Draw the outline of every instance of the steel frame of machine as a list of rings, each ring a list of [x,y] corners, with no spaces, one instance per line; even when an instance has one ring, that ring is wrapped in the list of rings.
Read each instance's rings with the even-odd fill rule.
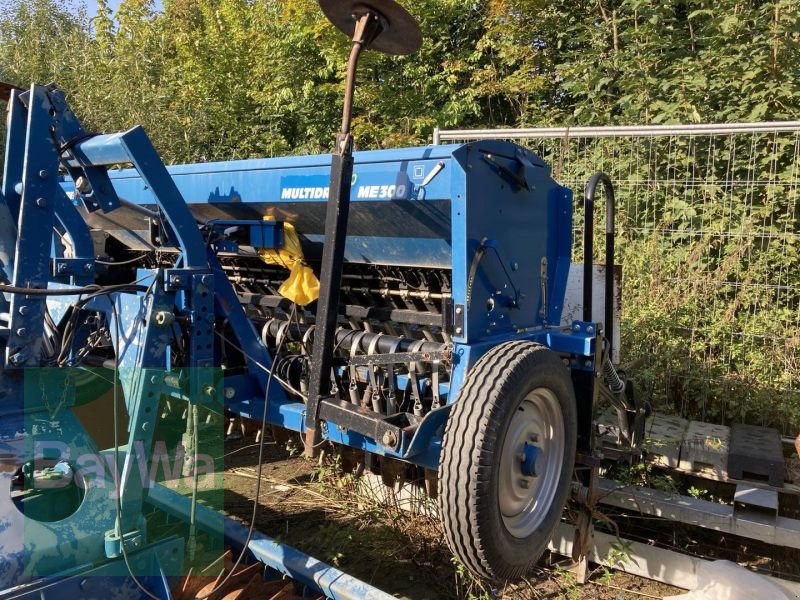
[[[221,266],[218,251],[231,251],[232,243],[209,244],[184,198],[209,193],[203,171],[227,183],[227,171],[247,204],[247,185],[264,197],[282,198],[288,189],[323,190],[331,162],[325,156],[277,161],[259,177],[261,162],[181,167],[167,171],[141,127],[110,135],[91,135],[84,130],[57,88],[34,85],[28,92],[11,91],[3,193],[6,222],[19,224],[0,239],[7,285],[2,288],[9,315],[2,378],[5,403],[4,429],[27,433],[17,440],[8,463],[17,467],[31,456],[31,443],[41,449],[55,440],[64,445],[54,456],[105,455],[106,463],[74,513],[51,522],[27,519],[5,498],[6,512],[15,516],[0,533],[4,557],[4,598],[63,593],[84,581],[71,576],[99,563],[103,574],[123,577],[132,557],[146,556],[145,575],[133,582],[156,596],[169,593],[165,577],[180,569],[183,538],[151,542],[141,514],[157,498],[159,507],[179,503],[181,498],[164,499],[170,492],[154,493],[136,474],[149,457],[161,397],[171,396],[189,400],[188,424],[197,430],[197,407],[224,406],[233,413],[256,418],[266,405],[267,422],[303,433],[308,430],[307,406],[276,386],[269,388],[273,360]],[[452,361],[450,381],[420,382],[410,372],[395,384],[431,394],[437,404],[424,415],[385,415],[334,398],[320,401],[323,439],[436,470],[443,424],[470,367],[489,349],[510,339],[535,342],[562,354],[584,385],[581,403],[591,405],[601,329],[595,323],[575,321],[567,331],[558,325],[568,268],[572,194],[550,181],[548,168],[531,153],[502,143],[486,142],[477,147],[428,148],[358,155],[356,201],[380,202],[382,193],[388,207],[426,211],[428,199],[451,198],[451,234],[421,244],[400,238],[371,252],[391,255],[389,262],[409,260],[409,252],[451,269],[453,286],[449,312],[443,314],[442,328],[452,336],[452,345],[391,341],[389,354],[354,359],[350,368],[370,368],[389,362]],[[71,369],[48,369],[41,348],[47,333],[46,313],[58,323],[71,313],[93,314],[108,324],[114,366],[129,419],[127,443],[115,443],[114,451],[99,451],[71,411],[76,404]],[[95,245],[87,223],[94,215],[107,220],[124,213],[156,215],[161,245],[175,249],[173,266],[138,270],[134,283],[95,286]],[[538,238],[501,241],[506,220],[495,216],[496,204],[467,204],[467,197],[496,195],[498,186],[511,194],[541,194],[540,216],[549,225]],[[247,368],[229,376],[220,373],[215,352],[215,323],[222,318],[232,332]],[[264,245],[280,242],[279,226],[246,219],[207,219],[206,230],[245,228]],[[183,324],[186,352],[179,369],[169,366],[176,320]],[[505,209],[522,220],[531,206],[512,199]],[[131,163],[135,170],[108,176],[108,165]],[[249,550],[282,573],[286,564],[263,556],[251,545]],[[72,248],[67,257],[52,238],[53,229]],[[118,489],[118,502],[108,502],[102,490]],[[495,310],[471,310],[472,302],[491,303]],[[345,258],[361,240],[348,237]],[[70,348],[66,365],[78,361],[75,347]],[[72,342],[90,335],[79,327]],[[62,392],[55,408],[50,390]],[[197,525],[195,510],[190,512],[192,533]],[[398,173],[407,173],[407,183],[398,183]],[[332,588],[330,597],[348,597]],[[33,458],[55,460],[45,452]],[[424,175],[415,186],[415,171]],[[452,243],[452,254],[441,249]]]
[[[168,578],[181,574],[184,538],[149,541],[142,515],[147,504],[174,508],[188,501],[172,490],[155,488],[137,475],[150,456],[160,397],[166,393],[190,399],[190,412],[198,406],[222,401],[218,369],[213,368],[214,314],[224,314],[252,364],[252,383],[263,396],[271,360],[199,231],[197,224],[143,130],[138,127],[122,134],[95,136],[85,133],[58,89],[34,85],[29,92],[12,91],[9,100],[8,138],[3,186],[2,221],[19,227],[6,230],[1,242],[6,285],[0,298],[8,315],[2,371],[5,482],[33,474],[13,470],[28,461],[51,461],[63,458],[102,457],[92,480],[81,482],[86,492],[74,513],[53,519],[26,518],[7,494],[0,500],[6,517],[0,529],[3,598],[80,597],[110,586],[127,593],[169,598]],[[92,190],[91,197],[81,196],[83,208],[109,213],[122,205],[107,174],[106,165],[131,162],[155,195],[157,207],[180,253],[176,268],[143,271],[135,284],[94,286],[95,253],[88,227],[62,185],[59,169],[67,170],[79,189]],[[129,420],[126,444],[116,444],[114,452],[98,450],[70,409],[76,405],[72,368],[45,368],[41,355],[46,309],[57,321],[69,310],[99,313],[109,323],[119,381]],[[248,541],[234,527],[219,520],[215,532],[231,543],[247,544],[251,556],[336,598],[387,597],[383,593],[330,567],[260,535]],[[169,352],[174,314],[179,313],[192,324],[186,329],[188,354],[183,370],[169,370]],[[70,241],[71,255],[51,257],[53,230]],[[181,514],[195,526],[197,505]],[[214,529],[214,519],[200,518],[205,529]],[[108,490],[118,490],[116,504]],[[139,580],[130,571],[134,562]],[[59,398],[49,398],[55,389]]]
[[[563,297],[569,265],[571,192],[556,186],[550,194],[562,218],[557,232],[542,238],[540,254],[559,257],[547,266],[545,294],[539,281],[540,264],[510,276],[504,266],[529,241],[518,239],[509,247],[499,245],[498,241],[472,231],[479,227],[486,232],[485,220],[479,226],[463,201],[450,207],[451,214],[435,213],[430,238],[402,238],[402,226],[389,220],[389,224],[365,223],[374,232],[373,236],[349,235],[343,256],[349,261],[358,261],[366,253],[376,262],[444,267],[452,271],[453,291],[449,313],[440,316],[440,325],[452,335],[453,347],[431,342],[420,346],[428,361],[446,358],[454,361],[449,383],[440,383],[442,407],[425,416],[412,437],[404,426],[382,423],[349,408],[322,401],[322,409],[336,425],[346,425],[340,419],[349,419],[347,431],[328,426],[325,439],[378,454],[404,459],[434,470],[438,464],[437,443],[433,434],[446,419],[450,398],[455,397],[468,369],[487,349],[508,338],[532,340],[572,357],[574,370],[592,374],[598,331],[594,322],[576,321],[566,333],[560,326],[560,303],[546,300]],[[168,169],[183,196],[198,215],[215,206],[233,207],[244,219],[215,221],[214,225],[257,227],[252,219],[271,211],[281,214],[295,213],[311,243],[322,241],[321,222],[311,215],[328,185],[329,156],[294,157],[179,166]],[[505,148],[488,142],[477,151],[459,146],[397,150],[356,154],[354,220],[362,219],[366,210],[389,210],[388,219],[402,217],[403,211],[411,211],[414,218],[426,218],[428,202],[437,209],[441,199],[491,194],[494,181],[483,191],[481,177],[466,174],[478,163],[467,164],[473,156]],[[236,328],[236,337],[253,367],[248,377],[231,377],[225,382],[229,390],[228,408],[235,413],[258,419],[263,405],[263,382],[273,361],[252,326]],[[306,432],[306,406],[277,386],[270,391],[267,421],[295,431]],[[152,208],[151,186],[134,171],[122,171],[113,175],[113,185],[128,202]],[[400,354],[411,350],[413,340],[405,340],[390,353],[377,354],[371,361],[413,362],[411,356]],[[495,300],[501,312],[470,311],[468,293]],[[476,282],[472,266],[488,254],[485,260],[496,273],[494,282]],[[234,297],[227,289],[214,292],[229,312],[232,325],[237,322]],[[533,281],[524,289],[526,310],[514,309],[519,290],[513,279]],[[415,170],[420,173],[442,172],[423,186],[412,175]],[[293,326],[283,329],[289,339],[301,339],[307,329]],[[472,247],[453,248],[451,260],[450,239],[471,241]],[[549,186],[544,180],[532,179],[537,172],[530,166],[531,188]],[[275,336],[280,325],[267,323],[266,334]],[[251,376],[259,372],[262,390],[255,390]],[[224,197],[209,195],[209,189],[228,189]],[[396,443],[381,443],[387,431]],[[372,337],[364,337],[360,344],[366,348]],[[382,345],[391,346],[390,337],[385,335]],[[109,231],[123,228],[110,222]],[[499,251],[507,256],[498,264]],[[544,163],[535,165],[544,174]],[[373,436],[378,425],[381,435]]]

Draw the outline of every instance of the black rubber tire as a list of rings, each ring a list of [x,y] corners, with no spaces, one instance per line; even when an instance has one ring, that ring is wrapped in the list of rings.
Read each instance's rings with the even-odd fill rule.
[[[560,518],[569,493],[575,461],[577,430],[576,401],[569,370],[556,353],[543,346],[523,340],[500,344],[482,357],[470,371],[453,407],[445,428],[439,470],[438,505],[446,539],[452,551],[464,566],[479,577],[496,582],[514,581],[525,575],[538,561],[545,549]],[[539,388],[548,388],[555,394],[562,412],[564,428],[565,455],[552,503],[539,526],[526,538],[511,536],[504,523],[498,502],[498,476],[501,452],[506,433],[514,414],[528,393]]]

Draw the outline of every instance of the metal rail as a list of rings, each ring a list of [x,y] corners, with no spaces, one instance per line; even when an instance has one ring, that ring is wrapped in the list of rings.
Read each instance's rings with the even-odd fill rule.
[[[231,519],[199,504],[196,508],[198,527],[215,535],[224,534],[226,542],[241,546],[245,544],[254,557],[278,572],[324,593],[327,598],[334,600],[392,600],[392,596],[323,562],[317,560],[289,546],[281,543],[258,532],[248,537],[246,528]],[[189,499],[159,484],[153,482],[150,487],[147,502],[159,509],[180,519],[187,519],[191,510],[191,503]]]
[[[668,135],[720,135],[750,133],[761,133],[800,132],[800,121],[771,121],[773,122],[706,124],[646,125],[626,126],[568,127],[542,128],[512,128],[444,130],[435,127],[433,135],[433,145],[439,145],[445,141],[496,139],[592,138],[628,136],[633,137],[656,137]]]
[[[630,540],[621,539],[609,534],[594,530],[589,551],[589,560],[625,572],[684,589],[692,590],[698,587],[698,572],[701,566],[709,561],[670,550]],[[571,556],[574,543],[574,527],[562,522],[556,529],[549,546],[552,552],[564,556]],[[769,582],[781,588],[792,597],[800,597],[800,584],[771,576],[761,575]],[[624,557],[619,556],[620,543],[625,545],[626,553]]]
[[[737,503],[730,505],[722,504],[669,492],[637,486],[619,486],[617,482],[606,479],[600,479],[597,492],[599,503],[637,512],[644,515],[659,517],[664,519],[761,541],[787,548],[800,548],[800,520],[779,516],[776,509],[770,516],[764,509],[758,511],[748,510]]]

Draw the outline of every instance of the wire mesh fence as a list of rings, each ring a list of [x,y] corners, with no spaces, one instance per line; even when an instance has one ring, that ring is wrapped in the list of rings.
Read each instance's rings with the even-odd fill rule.
[[[800,215],[797,208],[800,183],[800,123],[750,124],[616,128],[436,132],[438,141],[466,141],[489,137],[511,139],[531,147],[552,166],[555,179],[575,191],[576,203],[574,259],[581,257],[582,211],[579,206],[584,184],[591,174],[601,169],[613,179],[617,193],[617,261],[623,264],[623,293],[622,362],[627,365],[639,390],[660,410],[669,410],[690,418],[722,423],[743,422],[779,427],[785,435],[796,435],[800,424]],[[604,229],[599,221],[594,228],[600,236]],[[596,219],[602,220],[604,211],[598,209]],[[594,248],[604,247],[598,238]]]

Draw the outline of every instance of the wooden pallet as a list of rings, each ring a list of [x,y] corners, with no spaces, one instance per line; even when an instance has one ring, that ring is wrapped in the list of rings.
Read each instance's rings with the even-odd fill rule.
[[[800,463],[794,455],[786,460],[782,454],[780,436],[776,430],[749,426],[743,429],[735,426],[737,433],[746,432],[746,443],[737,445],[733,429],[726,426],[687,420],[676,416],[655,413],[647,420],[643,448],[647,453],[648,461],[657,466],[693,475],[699,478],[736,484],[745,484],[761,489],[771,489],[794,494],[800,494]],[[617,415],[610,407],[601,414],[596,421],[601,433],[598,437],[599,444],[604,447],[616,447],[617,441],[614,432],[617,426]]]

